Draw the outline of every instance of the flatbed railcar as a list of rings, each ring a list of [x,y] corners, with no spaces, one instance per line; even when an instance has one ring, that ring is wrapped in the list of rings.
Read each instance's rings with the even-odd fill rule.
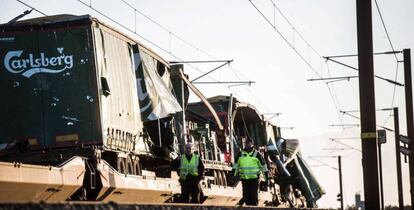
[[[275,139],[280,137],[276,127],[265,121],[253,106],[227,102],[226,110],[220,110],[218,106],[222,101],[208,100],[188,80],[181,65],[172,65],[142,44],[95,18],[88,16],[58,15],[20,21],[10,24],[0,25],[0,94],[1,100],[0,113],[0,202],[17,202],[96,201],[126,203],[160,203],[179,202],[180,187],[177,174],[169,169],[171,159],[182,153],[184,143],[190,141],[195,143],[206,167],[206,174],[201,182],[203,194],[202,202],[206,205],[237,205],[241,198],[241,183],[231,178],[231,172],[234,156],[240,150],[242,142],[233,140],[243,138],[252,132],[264,155],[270,154],[268,144],[276,144]],[[306,203],[300,193],[289,189],[282,192],[280,182],[291,186],[291,181],[279,179],[280,165],[272,162],[270,156],[267,161],[272,173],[273,184],[259,193],[260,205],[303,207],[312,207],[314,199]],[[196,106],[203,106],[202,110],[193,109],[196,104],[188,104],[189,88],[203,101]],[[247,120],[250,128],[243,127]],[[273,141],[267,140],[272,135]]]

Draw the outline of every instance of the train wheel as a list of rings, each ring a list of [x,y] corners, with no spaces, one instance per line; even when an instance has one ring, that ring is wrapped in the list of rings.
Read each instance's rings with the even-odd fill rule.
[[[136,175],[142,175],[142,172],[139,159],[140,158],[136,157],[138,158],[133,160],[133,165],[135,169]]]
[[[276,188],[276,183],[275,185],[274,180],[271,185],[272,195],[272,200],[273,206],[278,206],[283,202],[282,200],[282,196],[280,192],[280,188]]]
[[[217,171],[219,183],[219,185],[224,185],[223,177],[222,172],[223,171]]]
[[[214,182],[215,185],[219,185],[219,181],[217,171],[215,170],[213,170]]]
[[[221,171],[222,173],[223,181],[223,185],[226,186],[227,186],[227,177],[225,171]]]
[[[87,199],[87,190],[83,187],[81,187],[81,193],[78,199],[82,201],[86,201]]]
[[[225,186],[225,176],[223,172],[225,171],[222,171],[218,170],[217,172],[219,181],[219,185]]]
[[[123,174],[127,174],[126,159],[121,157],[118,157],[117,162],[117,168],[118,172],[119,172]]]
[[[133,161],[131,155],[128,155],[127,159],[126,160],[126,166],[128,170],[128,173],[134,175],[136,175],[136,171],[134,165],[133,166]]]
[[[298,204],[297,198],[296,197],[294,193],[294,188],[293,190],[292,186],[290,186],[290,191],[288,195],[288,201],[291,208],[295,208],[299,207]]]

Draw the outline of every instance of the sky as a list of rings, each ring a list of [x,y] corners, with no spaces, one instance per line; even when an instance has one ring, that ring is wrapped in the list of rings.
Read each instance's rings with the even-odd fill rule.
[[[254,81],[253,85],[230,86],[226,84],[196,85],[207,97],[232,94],[238,99],[251,103],[263,113],[283,113],[270,119],[282,128],[282,135],[286,138],[296,138],[300,140],[302,152],[327,194],[318,201],[319,207],[339,207],[336,197],[339,191],[337,163],[336,155],[342,156],[344,195],[344,205],[354,205],[354,194],[360,192],[363,196],[362,167],[361,163],[360,140],[353,138],[359,136],[360,126],[331,126],[342,124],[359,124],[359,120],[346,114],[341,114],[339,110],[359,110],[358,78],[333,82],[307,80],[322,77],[355,76],[357,71],[323,60],[323,56],[357,54],[356,11],[356,1],[344,0],[315,0],[311,1],[299,0],[211,0],[207,1],[195,0],[84,0],[85,5],[79,0],[58,1],[54,0],[0,0],[3,9],[0,15],[0,22],[5,23],[29,8],[22,3],[27,4],[48,15],[63,14],[83,15],[90,14],[142,42],[169,61],[184,60],[233,60],[230,65],[213,72],[198,81]],[[379,7],[394,49],[400,51],[405,48],[414,48],[413,0],[378,0]],[[387,131],[387,142],[383,147],[384,201],[386,205],[398,205],[395,162],[394,133]],[[384,81],[375,79],[376,109],[395,107],[400,107],[400,132],[406,135],[404,89]],[[402,60],[402,54],[374,56],[374,74],[403,83],[403,65],[396,60]],[[383,52],[392,50],[376,7],[373,1],[373,36],[374,52]],[[192,79],[220,65],[220,63],[185,65],[185,70]],[[393,129],[393,113],[381,111],[376,114],[377,124]],[[404,203],[409,204],[408,164],[403,162]],[[337,60],[358,68],[357,57],[339,58]],[[25,18],[40,17],[41,13],[34,11]],[[350,149],[335,141],[347,144],[357,149]],[[85,4],[90,5],[102,14],[96,12]],[[106,17],[121,23],[122,27]],[[360,117],[358,111],[350,114]],[[259,11],[268,19],[262,17]]]

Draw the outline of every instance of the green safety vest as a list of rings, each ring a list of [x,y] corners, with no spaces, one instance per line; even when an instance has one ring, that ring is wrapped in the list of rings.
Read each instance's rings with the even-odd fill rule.
[[[237,164],[238,168],[238,173],[240,173],[241,180],[242,179],[253,179],[257,178],[261,168],[261,165],[259,160],[256,156],[258,151],[254,150],[252,152],[248,153],[244,151],[242,151],[241,155],[238,160]]]
[[[188,161],[186,155],[182,155],[181,159],[180,170],[180,178],[181,180],[185,180],[187,175],[190,174],[194,176],[198,176],[199,157],[198,155],[194,154],[193,154],[191,159],[192,160]]]

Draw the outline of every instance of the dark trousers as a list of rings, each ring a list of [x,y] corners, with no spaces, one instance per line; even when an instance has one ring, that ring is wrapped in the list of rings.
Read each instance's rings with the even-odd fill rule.
[[[190,201],[190,195],[191,197],[191,203],[200,203],[200,197],[201,197],[199,181],[196,179],[186,177],[188,178],[185,180],[180,180],[181,186],[181,202],[185,203],[189,203]]]
[[[258,204],[258,189],[259,183],[257,178],[255,179],[242,179],[242,184],[243,196],[242,200],[246,205],[250,205],[257,206]]]

